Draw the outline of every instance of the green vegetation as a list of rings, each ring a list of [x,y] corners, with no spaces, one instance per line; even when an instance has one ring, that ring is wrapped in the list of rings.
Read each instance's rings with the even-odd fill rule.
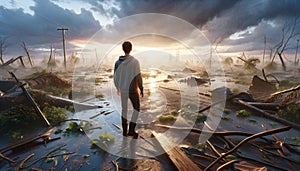
[[[236,116],[239,117],[244,117],[242,118],[250,116],[250,112],[245,109],[241,109],[243,110],[236,111]]]
[[[225,159],[231,159],[229,160],[237,159],[237,157],[231,154],[230,154],[226,156],[225,155]]]
[[[231,117],[227,115],[228,116],[222,116],[221,119],[224,120],[228,121],[231,120]]]
[[[52,125],[57,125],[61,122],[67,118],[67,114],[65,113],[67,113],[66,109],[58,107],[53,106],[49,107],[51,106],[46,106],[43,108],[43,112],[46,117]]]
[[[35,128],[39,128],[35,126],[41,126],[41,120],[38,115],[35,111],[33,107],[27,105],[21,104],[22,105],[15,106],[8,110],[0,113],[0,122],[1,132],[14,139],[18,139],[22,138],[24,133],[29,129],[33,128],[33,124]],[[52,125],[56,125],[67,118],[66,110],[62,108],[51,106],[44,104],[44,107],[41,109],[44,114],[48,120]]]
[[[75,134],[83,134],[85,130],[89,130],[93,125],[91,122],[85,121],[80,121],[79,124],[76,122],[73,121],[69,122],[68,126],[64,132],[63,131],[64,135]]]
[[[95,78],[95,83],[97,84],[107,82],[109,81],[104,78]]]
[[[208,149],[209,149],[208,145],[204,143],[202,144],[203,143],[198,143],[196,146],[196,147],[199,151],[204,152]]]
[[[187,105],[186,103],[180,111],[179,109],[179,112],[183,118],[185,118],[188,122],[192,124],[196,122],[197,123],[201,123],[207,120],[207,116],[206,115],[202,113],[198,113],[199,107],[199,106],[194,103],[187,103]]]
[[[71,91],[70,88],[60,88],[52,86],[46,86],[41,90],[43,91],[50,95],[59,96],[63,97],[68,96]]]
[[[91,147],[92,148],[99,148],[99,146],[102,147],[103,147],[103,146],[107,148],[108,147],[113,144],[114,140],[115,142],[115,137],[107,133],[107,132],[106,130],[103,134],[99,133],[98,138],[100,139],[94,139],[90,141]]]
[[[228,114],[232,113],[231,112],[231,110],[227,108],[226,107],[223,111],[223,113]]]
[[[176,121],[177,117],[172,115],[168,113],[164,114],[162,114],[157,116],[158,120],[163,123],[173,122]]]
[[[292,145],[300,147],[300,136],[289,136],[291,137],[286,137],[284,138],[284,142],[285,142]]]
[[[298,124],[300,124],[300,106],[296,105],[289,105],[279,110],[276,114],[278,116],[282,118]]]
[[[70,121],[66,130],[66,132],[73,132],[74,133],[79,132],[80,133],[84,131],[82,129],[77,122],[73,122],[73,120],[71,123]]]
[[[252,118],[248,119],[248,121],[252,123],[257,123],[257,120]]]
[[[196,122],[199,123],[199,122],[203,122],[207,120],[207,116],[201,113],[198,113],[197,116]]]
[[[172,110],[167,113],[162,114],[157,116],[157,118],[160,122],[165,123],[173,122],[176,121],[177,117],[179,113],[177,110]]]
[[[235,88],[231,88],[231,91],[236,94],[240,92],[240,90],[239,89],[234,87]]]
[[[26,105],[20,104],[22,105],[15,106],[13,107],[9,110],[1,113],[0,118],[0,125],[2,129],[9,128],[10,128],[15,125],[19,126],[17,127],[22,127],[31,126],[33,122],[41,121],[38,115],[33,108],[33,107]],[[52,125],[55,125],[64,120],[67,118],[66,110],[62,108],[51,106],[45,105],[45,106],[42,110],[46,117]]]
[[[170,114],[174,116],[178,116],[179,112],[177,110],[173,110],[169,112]]]
[[[100,94],[95,95],[96,98],[104,98],[105,96],[105,95],[100,93]]]

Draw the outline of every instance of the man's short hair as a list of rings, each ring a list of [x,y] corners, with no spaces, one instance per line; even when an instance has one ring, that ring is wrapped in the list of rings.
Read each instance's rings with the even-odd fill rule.
[[[125,41],[122,45],[123,51],[126,53],[130,53],[132,49],[132,45],[131,42],[127,41]]]

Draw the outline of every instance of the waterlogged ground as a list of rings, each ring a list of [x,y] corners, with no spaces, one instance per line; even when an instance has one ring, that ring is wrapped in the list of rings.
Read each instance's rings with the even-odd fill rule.
[[[33,168],[47,170],[114,170],[115,167],[112,161],[118,162],[120,169],[131,170],[174,170],[174,167],[165,156],[160,154],[164,153],[157,143],[151,136],[151,130],[162,131],[166,131],[165,134],[171,136],[180,138],[172,139],[179,144],[194,145],[198,144],[199,140],[197,136],[189,136],[181,132],[169,132],[163,129],[154,128],[153,124],[158,123],[157,118],[160,114],[166,113],[172,110],[179,110],[185,107],[185,104],[194,103],[198,109],[206,106],[210,104],[210,98],[203,94],[211,94],[212,87],[217,81],[221,86],[226,79],[219,76],[215,76],[211,78],[211,84],[207,83],[196,86],[190,86],[180,80],[188,75],[181,72],[166,72],[155,69],[147,71],[144,82],[144,98],[141,99],[141,112],[139,116],[137,129],[140,135],[139,139],[135,140],[122,136],[121,132],[120,99],[116,92],[111,79],[111,72],[91,73],[87,72],[77,73],[72,77],[74,89],[81,89],[83,93],[74,95],[74,100],[103,107],[92,109],[79,111],[75,105],[75,114],[69,114],[69,120],[56,127],[49,137],[53,138],[60,137],[60,139],[45,144],[35,145],[31,145],[24,148],[13,151],[5,152],[4,155],[16,160],[16,164],[10,164],[6,161],[0,160],[0,170],[15,170],[27,156],[34,154],[23,166],[24,171]],[[257,116],[251,114],[246,117],[237,117],[235,112],[242,109],[233,104],[226,107],[231,109],[229,110],[219,109],[217,117],[220,122],[217,126],[217,131],[228,131],[232,130],[253,133],[264,131],[262,124],[269,129],[281,127],[282,125],[276,122]],[[178,115],[175,126],[195,127],[201,129],[207,127],[202,121],[188,119],[184,116]],[[280,139],[292,143],[300,143],[294,141],[293,137],[299,137],[300,131],[292,129],[290,131],[277,134]],[[245,147],[240,152],[255,158],[259,158],[262,156],[255,156],[255,151],[249,154],[249,149]],[[2,137],[0,141],[1,147],[7,146],[10,140]],[[46,131],[51,128],[44,128],[44,130],[35,130],[31,132],[31,136],[33,136]],[[300,160],[299,155],[291,154],[289,157]],[[131,116],[132,108],[130,105],[128,115],[129,119]],[[209,120],[209,110],[203,113]],[[196,100],[201,103],[195,103]],[[269,135],[268,138],[273,139]],[[299,148],[299,144],[295,147]]]

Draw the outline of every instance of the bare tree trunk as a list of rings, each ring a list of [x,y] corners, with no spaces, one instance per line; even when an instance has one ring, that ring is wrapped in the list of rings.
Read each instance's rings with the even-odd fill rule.
[[[298,49],[299,43],[299,39],[297,39],[297,44],[296,48],[295,59],[294,63],[297,64],[298,63],[297,58]]]
[[[264,35],[264,46],[263,57],[262,64],[262,68],[264,68],[265,52],[266,50],[266,35]]]
[[[3,58],[3,44],[1,39],[0,46],[0,61],[2,65],[4,63]]]
[[[6,43],[4,42],[6,42],[6,38],[4,37],[0,37],[0,63],[3,64],[4,64],[3,56],[5,52],[5,50],[7,47]]]
[[[278,55],[282,64],[282,66],[284,69],[285,70],[286,70],[286,66],[283,60],[282,55],[282,54],[278,52]]]
[[[28,50],[24,41],[22,43],[23,50],[24,49],[27,56],[29,60],[31,66],[33,66],[32,60]]]

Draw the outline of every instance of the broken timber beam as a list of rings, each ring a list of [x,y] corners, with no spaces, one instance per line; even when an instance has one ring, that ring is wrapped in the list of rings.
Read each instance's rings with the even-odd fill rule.
[[[17,60],[20,60],[21,63],[24,68],[25,68],[25,66],[24,62],[22,58],[24,56],[19,56],[16,58],[12,58],[6,62],[1,65],[0,66],[0,67],[5,66],[7,66],[11,64]]]
[[[163,149],[167,154],[173,163],[177,168],[180,171],[199,171],[201,170],[193,161],[188,158],[185,154],[179,147],[175,147],[173,148],[170,144],[167,137],[162,134],[158,133],[157,133],[154,131],[152,131],[152,133],[159,143]]]
[[[28,139],[26,139],[20,142],[18,142],[15,144],[10,145],[6,147],[0,149],[0,153],[2,153],[2,154],[8,151],[13,150],[26,145],[39,139],[45,139],[49,138],[50,134],[57,128],[54,127],[52,128],[46,132],[39,135],[35,137]]]
[[[26,97],[34,108],[36,112],[44,122],[46,126],[50,126],[50,123],[49,122],[40,109],[37,104],[34,100],[30,94],[24,86],[25,85],[21,83],[18,79],[13,72],[9,72],[14,79],[16,80],[17,84],[19,84],[19,85]]]

